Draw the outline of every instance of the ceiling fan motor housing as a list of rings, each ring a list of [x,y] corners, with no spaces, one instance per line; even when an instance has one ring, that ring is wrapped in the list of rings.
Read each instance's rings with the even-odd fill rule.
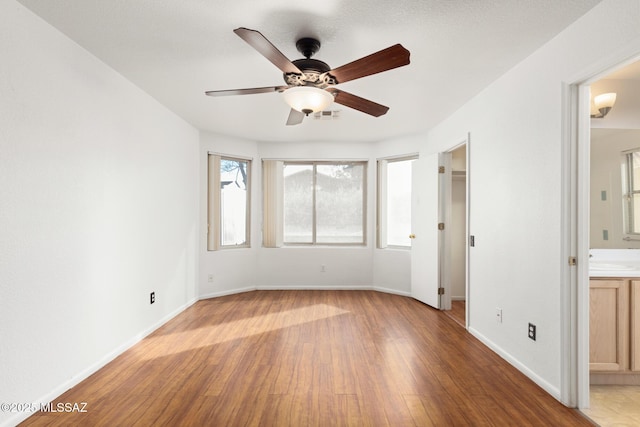
[[[293,86],[301,86],[308,85],[321,88],[325,88],[329,85],[336,84],[335,79],[327,73],[331,68],[328,64],[322,61],[310,58],[319,50],[321,44],[317,39],[311,38],[301,38],[296,43],[296,48],[305,58],[291,61],[302,73],[302,75],[295,73],[284,73],[283,76],[286,83]]]
[[[317,87],[324,88],[329,85],[336,84],[335,79],[327,72],[332,69],[329,65],[322,61],[308,58],[291,61],[298,69],[302,71],[302,75],[295,73],[283,73],[284,80],[287,84],[295,86],[310,85]]]

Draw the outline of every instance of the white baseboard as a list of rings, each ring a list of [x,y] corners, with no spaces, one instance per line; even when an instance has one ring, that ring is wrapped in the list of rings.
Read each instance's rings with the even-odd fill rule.
[[[247,288],[242,288],[217,292],[210,293],[201,295],[197,298],[200,300],[208,299],[213,298],[243,293],[252,291],[256,290],[256,287],[245,287]]]
[[[112,361],[117,357],[136,344],[173,318],[198,301],[193,299],[165,316],[148,328],[142,331],[120,345],[93,364],[75,375],[48,393],[35,400],[33,403],[41,403],[45,404],[52,402],[66,391],[77,385],[102,368]],[[19,424],[33,414],[29,412],[20,412],[11,417],[3,422],[0,427],[10,427]]]
[[[335,286],[313,285],[297,286],[293,285],[279,286],[263,286],[247,287],[239,289],[228,290],[200,295],[199,299],[201,300],[236,294],[248,292],[255,290],[372,290],[380,292],[392,294],[409,297],[411,296],[410,292],[396,290],[390,288],[366,286]]]
[[[363,286],[333,285],[329,286],[323,285],[307,285],[299,286],[295,285],[289,286],[288,284],[284,286],[257,286],[256,289],[259,290],[370,290],[374,289],[370,286]]]
[[[471,334],[496,353],[542,388],[553,397],[562,403],[560,390],[545,380],[520,362],[510,354],[473,328],[469,328],[468,330]]]
[[[408,297],[411,297],[411,293],[406,291],[400,291],[395,289],[380,287],[372,287],[373,290],[385,293],[391,294]]]

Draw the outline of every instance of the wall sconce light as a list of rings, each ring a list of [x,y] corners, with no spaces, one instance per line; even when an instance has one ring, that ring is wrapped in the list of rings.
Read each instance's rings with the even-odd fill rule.
[[[605,93],[594,97],[591,106],[591,118],[602,118],[606,116],[610,111],[615,103],[616,99],[616,93]]]
[[[334,100],[333,95],[327,91],[313,86],[297,86],[285,90],[283,93],[284,100],[290,107],[307,115],[326,109]]]

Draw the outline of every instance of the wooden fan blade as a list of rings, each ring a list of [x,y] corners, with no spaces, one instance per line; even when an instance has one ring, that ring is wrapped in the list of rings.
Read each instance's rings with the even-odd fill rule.
[[[343,91],[333,88],[325,89],[335,95],[334,102],[376,117],[386,114],[390,107],[388,107]]]
[[[242,95],[255,94],[277,92],[281,92],[287,89],[289,86],[276,86],[272,87],[265,87],[255,88],[239,89],[225,90],[207,91],[204,93],[208,96],[218,97],[219,96]]]
[[[285,73],[292,73],[303,74],[300,70],[265,37],[258,31],[241,27],[234,30],[234,32],[282,71]]]
[[[354,61],[327,72],[330,75],[335,78],[337,83],[343,83],[352,80],[389,70],[406,65],[410,64],[410,52],[399,43],[390,47]]]
[[[286,123],[287,126],[293,125],[297,125],[302,123],[305,116],[305,114],[299,111],[292,108],[289,115],[288,119]]]

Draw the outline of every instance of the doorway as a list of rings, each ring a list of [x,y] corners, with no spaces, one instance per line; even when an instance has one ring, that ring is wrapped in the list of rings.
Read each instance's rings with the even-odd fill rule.
[[[627,63],[622,66],[611,67],[616,70],[602,74],[576,87],[575,96],[578,111],[577,162],[578,169],[576,190],[576,235],[572,240],[577,245],[575,253],[579,260],[595,259],[604,254],[615,262],[616,251],[626,251],[634,246],[625,235],[624,226],[625,218],[623,186],[623,157],[625,151],[640,147],[640,141],[629,134],[637,132],[640,137],[640,102],[635,101],[640,90],[640,63]],[[611,288],[603,291],[601,285],[607,276],[595,271],[588,262],[579,263],[576,274],[577,328],[577,406],[588,416],[601,425],[640,425],[640,415],[635,408],[640,406],[640,374],[634,375],[634,368],[626,356],[634,352],[627,347],[622,351],[624,361],[621,365],[597,363],[602,354],[606,354],[599,336],[594,336],[598,331],[602,332],[602,296],[611,292]],[[598,109],[587,112],[587,105],[599,94],[617,92],[618,100],[612,109],[603,117],[598,117]],[[631,342],[638,339],[639,332],[630,327],[615,339]],[[614,307],[633,311],[633,307],[627,302],[618,304]],[[621,295],[629,294],[631,290],[624,285],[617,291]],[[611,323],[616,328],[622,324],[619,319]]]
[[[416,299],[437,309],[444,310],[447,315],[452,315],[452,295],[457,302],[459,323],[466,328],[469,323],[469,248],[468,242],[469,219],[469,135],[465,139],[446,151],[419,157],[412,165],[412,184],[411,283],[411,296]]]
[[[448,194],[445,200],[446,223],[447,237],[445,241],[445,255],[450,261],[444,263],[445,271],[445,295],[449,296],[444,305],[448,315],[463,327],[467,328],[467,244],[468,240],[467,213],[467,190],[468,186],[467,177],[467,144],[466,142],[447,152],[449,167],[451,173],[446,175],[448,182]]]

